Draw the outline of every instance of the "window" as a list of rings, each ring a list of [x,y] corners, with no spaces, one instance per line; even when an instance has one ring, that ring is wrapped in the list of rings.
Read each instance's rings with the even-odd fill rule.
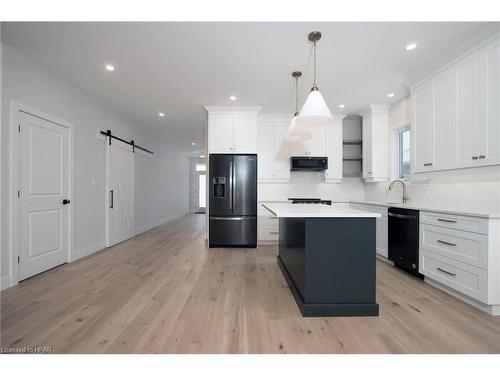
[[[399,178],[410,178],[410,128],[406,127],[399,130],[399,139],[398,144],[399,151],[398,162]]]

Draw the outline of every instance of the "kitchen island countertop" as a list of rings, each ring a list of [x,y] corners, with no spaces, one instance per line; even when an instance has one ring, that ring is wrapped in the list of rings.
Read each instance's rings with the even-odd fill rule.
[[[376,218],[381,216],[380,214],[343,207],[339,207],[320,204],[303,204],[281,203],[264,203],[261,205],[277,217],[282,218],[347,218],[351,217],[356,218],[370,218],[368,217]]]

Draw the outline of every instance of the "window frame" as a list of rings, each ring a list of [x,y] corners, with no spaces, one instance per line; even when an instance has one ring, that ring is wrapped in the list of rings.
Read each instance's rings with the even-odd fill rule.
[[[397,168],[398,166],[397,173],[398,179],[405,180],[410,179],[411,175],[411,140],[412,134],[410,125],[408,125],[397,129],[397,153],[398,157],[397,162]],[[409,142],[409,147],[407,151],[409,151],[410,157],[409,163],[410,169],[408,174],[406,175],[403,174],[403,143],[402,138],[403,140],[403,133],[409,132],[410,141]]]

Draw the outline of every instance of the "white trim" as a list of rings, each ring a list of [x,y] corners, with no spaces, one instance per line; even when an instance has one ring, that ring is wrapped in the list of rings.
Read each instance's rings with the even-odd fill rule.
[[[3,290],[8,288],[12,286],[13,286],[11,282],[11,277],[12,276],[8,275],[3,277],[0,279],[0,290]]]
[[[104,240],[99,242],[95,243],[80,249],[74,251],[70,258],[69,262],[72,262],[92,254],[105,248],[105,244]]]
[[[9,176],[10,182],[8,194],[9,209],[9,242],[10,270],[11,285],[16,285],[19,281],[19,273],[17,259],[19,254],[18,243],[19,230],[18,225],[19,211],[17,192],[19,184],[18,168],[19,162],[19,134],[17,129],[20,122],[19,112],[23,112],[31,115],[54,123],[61,126],[68,128],[69,146],[69,189],[69,195],[68,199],[73,200],[74,172],[74,128],[72,124],[57,117],[34,108],[12,100],[10,104],[10,136],[9,145],[10,149],[9,172]],[[73,205],[69,205],[68,220],[68,262],[71,258],[73,250],[73,231],[74,227],[73,212]]]
[[[160,226],[167,223],[178,219],[190,213],[188,212],[181,212],[183,213],[179,213],[172,215],[168,216],[162,219],[152,223],[136,228],[135,232],[135,236],[145,232]]]
[[[500,305],[487,305],[475,300],[468,297],[432,279],[425,277],[424,282],[466,303],[476,308],[493,316],[500,316]]]

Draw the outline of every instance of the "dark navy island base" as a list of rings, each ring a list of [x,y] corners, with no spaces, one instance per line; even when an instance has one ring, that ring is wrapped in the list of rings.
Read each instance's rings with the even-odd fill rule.
[[[376,301],[376,218],[344,218],[279,218],[280,233],[278,263],[301,312],[304,317],[335,316],[379,316],[379,307]]]

